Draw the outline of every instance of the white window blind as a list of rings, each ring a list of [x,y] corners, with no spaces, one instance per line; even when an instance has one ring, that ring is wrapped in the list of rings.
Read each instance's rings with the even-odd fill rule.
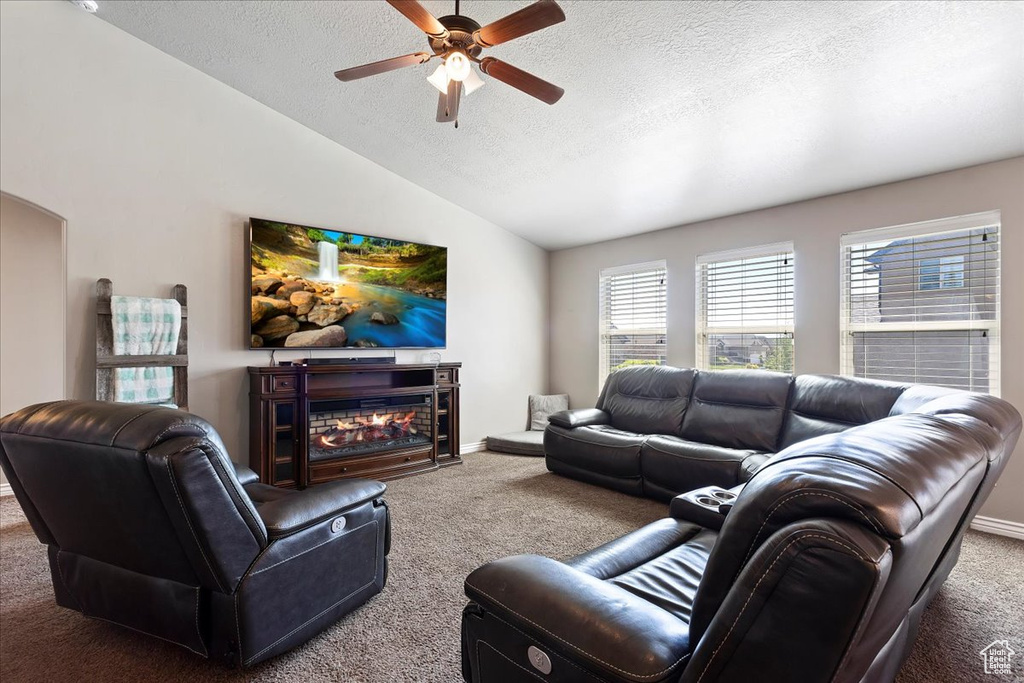
[[[601,270],[600,278],[600,356],[599,385],[603,385],[608,374],[621,367],[638,364],[664,364],[666,360],[666,265],[664,261]]]
[[[842,241],[841,361],[843,374],[905,382],[923,383],[999,394],[1000,240],[1000,219],[998,211],[843,235]]]
[[[794,282],[794,253],[792,243],[780,243],[747,249],[703,255],[697,258],[697,367],[705,369],[755,368],[794,372],[794,329],[793,322]]]

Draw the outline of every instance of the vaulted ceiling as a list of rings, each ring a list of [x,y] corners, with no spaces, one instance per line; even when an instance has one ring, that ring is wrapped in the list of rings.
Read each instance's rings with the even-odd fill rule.
[[[463,100],[459,128],[434,122],[438,94],[426,80],[436,62],[343,84],[333,77],[334,70],[427,49],[425,35],[384,1],[165,2],[101,0],[97,16],[419,185],[543,247],[555,249],[663,228],[1024,154],[1024,3],[953,2],[718,2],[559,0],[568,20],[487,52],[565,88],[563,100],[551,107],[484,75],[487,85]],[[461,12],[485,24],[526,5],[525,1],[462,0]],[[423,0],[436,17],[454,12],[454,0]]]

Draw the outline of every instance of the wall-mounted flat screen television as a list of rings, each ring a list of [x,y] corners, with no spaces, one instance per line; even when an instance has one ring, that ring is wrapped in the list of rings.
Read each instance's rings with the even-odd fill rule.
[[[447,248],[341,231],[252,218],[248,243],[251,275],[251,348],[438,348],[446,346]]]

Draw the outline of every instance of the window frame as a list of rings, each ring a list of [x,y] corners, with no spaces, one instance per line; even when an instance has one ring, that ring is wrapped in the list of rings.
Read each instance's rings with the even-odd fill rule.
[[[660,345],[664,347],[660,364],[667,364],[668,330],[667,318],[668,312],[668,269],[666,260],[653,261],[617,266],[600,269],[598,281],[598,333],[599,355],[598,392],[602,389],[607,378],[611,374],[610,357],[611,337],[633,335],[658,335],[665,341]],[[662,279],[660,294],[663,300],[662,327],[608,328],[606,317],[606,288],[611,278],[618,276],[651,272],[661,271]]]
[[[714,335],[740,335],[749,334],[788,335],[792,345],[792,366],[789,372],[796,375],[797,362],[795,332],[795,316],[796,306],[795,275],[796,271],[795,246],[792,240],[748,247],[700,254],[696,257],[695,268],[695,368],[706,370],[715,368],[708,365],[709,338]],[[757,324],[733,326],[708,325],[709,309],[706,297],[706,266],[709,264],[775,256],[787,254],[791,265],[792,300],[788,303],[792,315],[789,323],[779,324]]]
[[[946,218],[843,233],[840,240],[839,258],[840,302],[840,375],[857,377],[851,339],[856,333],[915,332],[984,332],[988,342],[988,378],[990,395],[999,396],[1001,389],[1001,334],[1002,223],[999,209]],[[997,240],[997,250],[995,258],[994,313],[992,319],[930,320],[924,321],[852,322],[852,274],[848,272],[849,249],[877,242],[938,236],[942,234],[983,229],[993,227]],[[967,259],[961,255],[916,260],[916,290],[936,294],[945,290],[968,289]],[[922,287],[922,261],[937,261],[935,287]],[[958,259],[959,269],[955,284],[945,284],[943,265],[952,265]],[[926,383],[943,386],[934,382]]]

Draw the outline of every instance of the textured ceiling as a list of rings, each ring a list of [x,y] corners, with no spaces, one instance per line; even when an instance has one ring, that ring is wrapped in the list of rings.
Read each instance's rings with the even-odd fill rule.
[[[463,101],[459,129],[434,122],[437,93],[426,81],[436,62],[349,83],[337,82],[334,70],[426,49],[424,34],[383,1],[167,2],[101,0],[98,16],[402,176],[546,248],[563,248],[1024,154],[1024,3],[561,1],[568,21],[486,52],[566,88],[564,99],[551,107],[484,75],[487,85]],[[526,2],[462,0],[462,12],[485,24],[523,6]],[[453,1],[426,0],[423,4],[437,16],[452,13]]]

